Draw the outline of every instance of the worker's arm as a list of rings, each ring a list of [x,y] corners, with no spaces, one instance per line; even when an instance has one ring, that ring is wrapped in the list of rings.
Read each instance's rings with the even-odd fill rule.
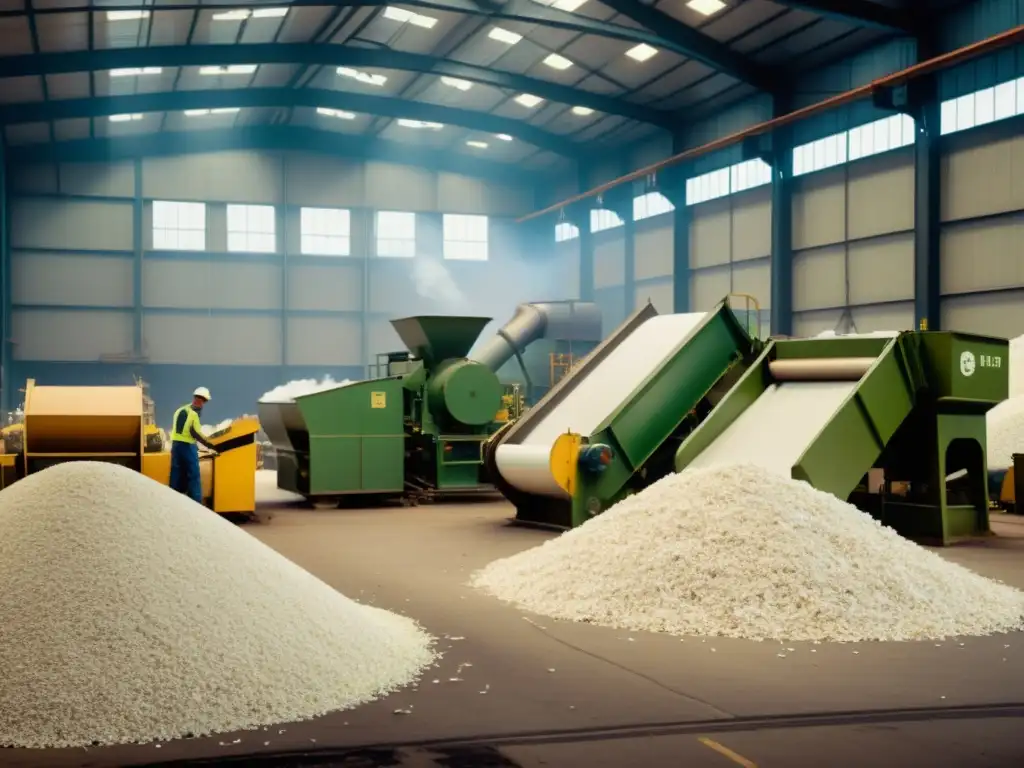
[[[216,450],[214,444],[209,441],[194,424],[190,426],[190,434],[197,442],[209,450],[214,451]]]

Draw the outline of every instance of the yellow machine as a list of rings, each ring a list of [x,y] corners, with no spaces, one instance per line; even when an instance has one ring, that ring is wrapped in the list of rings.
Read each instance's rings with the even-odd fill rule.
[[[251,515],[255,510],[255,474],[257,466],[257,448],[256,435],[260,427],[258,419],[251,417],[244,417],[233,421],[228,427],[206,436],[213,443],[217,452],[217,456],[201,455],[200,464],[204,503],[216,512],[227,515]],[[163,484],[169,484],[171,460],[169,450],[156,453],[147,453],[142,457],[143,474]]]
[[[161,431],[154,425],[147,425],[146,397],[143,386],[112,386],[60,387],[38,386],[30,379],[26,387],[22,441],[23,451],[18,455],[0,456],[0,468],[7,480],[6,465],[20,463],[18,474],[23,476],[60,462],[72,460],[93,460],[117,463],[140,472],[167,486],[170,481],[170,451],[154,450],[148,436]],[[200,462],[205,503],[218,514],[250,516],[255,510],[256,434],[260,425],[254,417],[237,420],[209,438],[217,447],[218,455],[203,457]]]

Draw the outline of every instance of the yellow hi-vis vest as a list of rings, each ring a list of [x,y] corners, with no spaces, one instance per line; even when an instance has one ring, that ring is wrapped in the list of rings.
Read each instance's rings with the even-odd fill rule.
[[[199,415],[189,404],[181,407],[175,412],[172,424],[172,441],[194,444],[196,441],[192,434],[192,427],[198,432],[201,431],[201,424]],[[187,414],[181,432],[178,431],[179,418],[183,411]]]

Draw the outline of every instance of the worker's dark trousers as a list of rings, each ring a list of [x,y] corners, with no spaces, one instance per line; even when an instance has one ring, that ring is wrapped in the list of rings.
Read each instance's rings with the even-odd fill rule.
[[[202,485],[197,444],[178,441],[172,441],[170,482],[171,488],[188,496],[198,503],[202,503]]]

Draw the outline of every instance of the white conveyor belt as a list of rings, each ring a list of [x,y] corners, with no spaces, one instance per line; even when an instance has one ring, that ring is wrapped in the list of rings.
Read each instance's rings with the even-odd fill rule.
[[[656,316],[643,323],[614,349],[574,387],[562,401],[542,416],[520,444],[499,446],[495,455],[495,461],[502,478],[516,488],[527,493],[558,497],[566,495],[551,476],[549,465],[551,448],[558,437],[569,430],[588,437],[612,414],[645,379],[662,365],[677,347],[689,337],[705,317],[704,312]]]
[[[856,381],[834,382],[795,382],[772,385],[686,468],[704,468],[739,464],[759,466],[775,474],[790,478],[792,468],[857,385]]]

